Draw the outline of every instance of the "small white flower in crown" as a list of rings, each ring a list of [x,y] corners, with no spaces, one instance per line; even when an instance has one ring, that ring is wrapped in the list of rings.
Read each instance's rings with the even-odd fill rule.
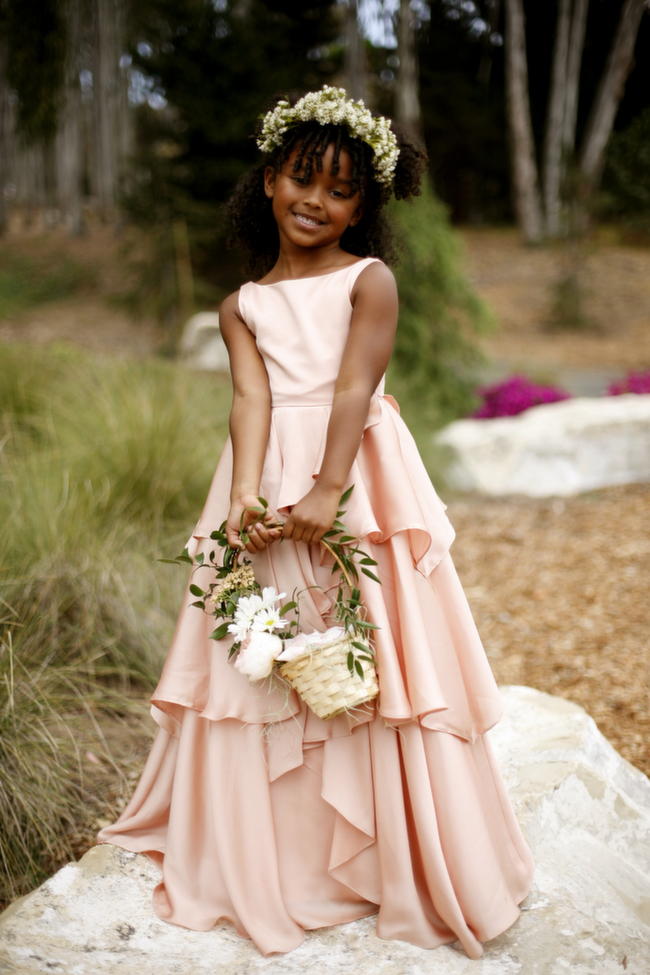
[[[355,101],[348,99],[345,89],[324,84],[319,91],[308,92],[292,107],[286,99],[281,99],[263,118],[261,134],[257,141],[258,148],[264,152],[269,152],[282,144],[282,137],[291,125],[303,121],[314,120],[324,125],[330,123],[345,124],[351,134],[370,145],[373,150],[373,166],[377,181],[384,184],[391,184],[399,153],[397,140],[390,127],[389,120],[382,116],[374,117],[362,100]]]

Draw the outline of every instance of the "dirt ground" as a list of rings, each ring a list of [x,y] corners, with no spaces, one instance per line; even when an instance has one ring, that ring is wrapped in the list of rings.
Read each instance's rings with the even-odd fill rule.
[[[451,553],[498,684],[525,684],[569,699],[584,707],[610,742],[629,761],[650,775],[650,604],[648,596],[650,573],[650,485],[633,485],[593,491],[574,498],[530,499],[520,495],[497,499],[468,496],[444,497],[456,534]]]
[[[585,369],[613,369],[624,370],[650,368],[650,249],[610,242],[611,232],[601,231],[582,247],[578,255],[573,255],[566,245],[547,247],[524,247],[515,228],[499,229],[467,229],[460,231],[465,263],[469,278],[476,290],[494,312],[499,324],[499,329],[479,342],[489,356],[518,368],[557,366]],[[546,328],[553,300],[554,286],[575,264],[584,294],[584,312],[592,327],[581,331],[550,332]]]

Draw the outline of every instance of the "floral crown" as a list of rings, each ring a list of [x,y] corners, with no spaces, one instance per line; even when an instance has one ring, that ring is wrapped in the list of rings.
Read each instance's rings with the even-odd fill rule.
[[[344,124],[352,135],[367,143],[373,150],[373,166],[376,180],[383,184],[391,184],[399,152],[396,136],[391,129],[389,120],[383,116],[373,116],[362,100],[355,101],[348,99],[345,89],[324,84],[319,91],[308,92],[292,106],[286,99],[280,99],[274,108],[262,116],[261,135],[256,139],[259,150],[269,152],[282,144],[282,137],[289,127],[303,121],[314,120],[321,124]]]

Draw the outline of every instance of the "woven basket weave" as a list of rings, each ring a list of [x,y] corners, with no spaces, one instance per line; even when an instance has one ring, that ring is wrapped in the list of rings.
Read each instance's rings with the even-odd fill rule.
[[[279,665],[278,669],[283,678],[294,688],[305,702],[318,717],[327,719],[375,698],[379,692],[375,663],[365,660],[359,660],[364,672],[363,679],[355,672],[351,675],[347,665],[348,652],[354,651],[350,636],[345,636],[316,647],[303,656]]]

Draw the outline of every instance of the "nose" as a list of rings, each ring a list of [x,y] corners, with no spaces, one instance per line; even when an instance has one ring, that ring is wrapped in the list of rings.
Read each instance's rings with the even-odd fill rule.
[[[304,203],[305,205],[318,209],[322,209],[322,199],[321,201],[322,190],[314,180],[305,188]]]

